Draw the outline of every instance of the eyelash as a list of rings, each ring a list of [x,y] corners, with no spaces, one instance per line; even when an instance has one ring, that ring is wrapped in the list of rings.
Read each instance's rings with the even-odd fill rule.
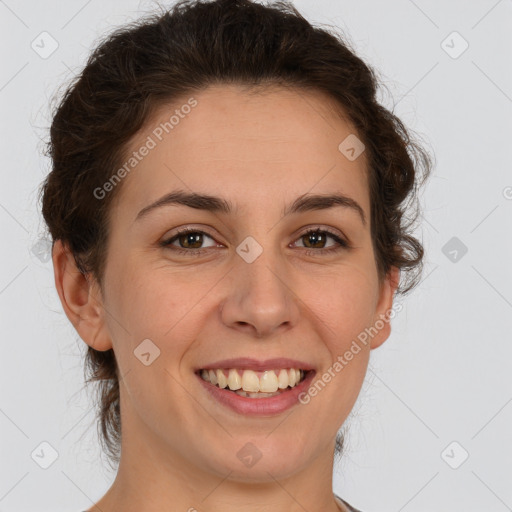
[[[350,249],[351,247],[348,242],[334,233],[326,229],[315,228],[311,228],[299,236],[298,239],[313,233],[319,233],[326,234],[337,242],[340,245],[326,249],[309,249],[304,252],[308,256],[314,255],[315,256],[328,254],[332,254],[344,249]],[[171,246],[171,244],[181,236],[188,233],[201,234],[205,235],[213,239],[213,237],[207,233],[201,230],[193,228],[186,228],[178,230],[177,234],[167,240],[163,240],[158,244],[165,248],[170,248],[173,252],[189,256],[199,256],[208,250],[198,249],[184,249]]]

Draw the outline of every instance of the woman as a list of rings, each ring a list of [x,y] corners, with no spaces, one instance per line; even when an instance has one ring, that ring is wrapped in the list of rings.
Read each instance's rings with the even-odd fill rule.
[[[207,3],[191,1],[177,3],[171,10],[115,31],[95,49],[82,73],[69,88],[54,115],[49,148],[54,167],[42,187],[42,211],[53,240],[55,282],[64,311],[88,347],[89,381],[100,383],[99,424],[112,463],[119,465],[112,488],[88,511],[159,512],[164,510],[213,511],[356,511],[351,505],[332,493],[333,460],[343,450],[343,437],[338,433],[360,393],[371,352],[389,338],[394,296],[411,290],[420,275],[423,247],[410,233],[417,191],[431,169],[429,156],[410,136],[398,118],[376,102],[377,81],[372,70],[345,45],[340,37],[310,25],[290,4],[261,5],[248,0],[218,0]]]

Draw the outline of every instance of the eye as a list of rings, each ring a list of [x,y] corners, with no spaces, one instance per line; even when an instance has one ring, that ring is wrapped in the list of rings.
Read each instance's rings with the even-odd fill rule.
[[[313,255],[333,253],[343,249],[349,249],[350,247],[349,243],[338,235],[327,230],[318,228],[314,228],[308,230],[300,236],[298,240],[305,240],[307,244],[317,245],[318,244],[324,244],[329,237],[338,244],[327,248],[322,247],[312,250],[305,251],[305,255]]]
[[[171,250],[175,251],[179,254],[195,255],[202,254],[201,246],[204,240],[202,240],[205,236],[213,241],[212,237],[203,231],[192,228],[179,229],[177,234],[166,240],[161,241],[160,244],[163,247],[171,248]],[[174,242],[179,242],[179,247],[174,246]]]
[[[203,231],[193,228],[185,228],[178,230],[177,234],[168,239],[164,240],[159,243],[160,246],[171,249],[173,252],[190,256],[198,256],[208,251],[201,247],[204,241],[204,237],[214,240],[212,237]],[[302,234],[297,240],[305,241],[312,246],[325,244],[329,237],[337,243],[335,245],[327,248],[323,247],[317,247],[312,250],[305,251],[305,255],[315,255],[333,253],[343,249],[348,249],[352,246],[340,236],[325,229],[316,228],[312,228]],[[205,248],[215,247],[215,244]],[[174,245],[177,241],[178,246]],[[308,244],[304,247],[308,248]]]

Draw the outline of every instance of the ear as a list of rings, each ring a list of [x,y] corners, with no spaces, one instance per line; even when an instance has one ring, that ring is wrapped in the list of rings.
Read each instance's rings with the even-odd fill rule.
[[[377,331],[371,339],[371,348],[372,350],[382,345],[388,338],[391,332],[390,317],[390,312],[393,305],[393,301],[394,295],[399,283],[400,273],[400,269],[396,267],[391,267],[380,287],[379,298],[375,313],[374,319],[371,330],[372,334]]]
[[[105,351],[113,347],[105,321],[105,317],[100,288],[96,281],[91,274],[82,274],[78,268],[72,254],[67,246],[60,240],[56,240],[53,247],[52,256],[54,271],[55,285],[65,313],[82,339],[90,346],[99,351]]]

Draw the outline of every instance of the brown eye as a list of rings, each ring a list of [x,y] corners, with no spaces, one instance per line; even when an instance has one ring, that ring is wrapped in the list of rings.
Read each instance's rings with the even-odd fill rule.
[[[302,240],[306,248],[312,248],[317,250],[306,251],[306,254],[315,253],[324,253],[333,252],[343,248],[350,248],[349,243],[337,235],[326,230],[316,229],[312,229],[303,234],[299,239]],[[338,244],[327,248],[325,248],[326,242],[330,238]]]
[[[176,239],[180,243],[181,247],[186,248],[199,249],[202,244],[202,238],[203,234],[199,233],[188,233],[179,235]]]
[[[319,244],[323,244],[325,245],[327,236],[326,238],[325,232],[317,231],[313,231],[315,232],[310,232],[302,236],[302,238],[304,241],[305,245],[309,247],[308,244],[311,243],[314,248],[324,248],[322,247],[318,247]]]
[[[188,253],[201,252],[202,246],[205,241],[204,237],[214,240],[211,236],[204,232],[196,229],[185,229],[177,231],[179,232],[169,239],[161,241],[159,245],[183,253],[190,252]],[[174,245],[176,241],[179,245]],[[215,245],[211,245],[208,247],[212,247]]]

